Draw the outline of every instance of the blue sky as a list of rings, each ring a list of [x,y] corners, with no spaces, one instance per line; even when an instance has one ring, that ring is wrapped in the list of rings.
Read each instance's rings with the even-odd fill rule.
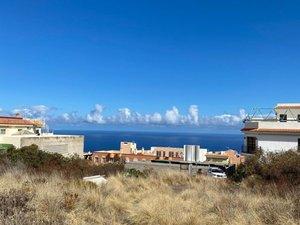
[[[112,1],[0,1],[0,106],[3,114],[13,113],[17,110],[28,116],[43,116],[52,122],[53,127],[70,127],[83,121],[88,121],[91,127],[99,128],[119,125],[131,127],[138,125],[160,129],[166,125],[186,126],[201,130],[208,126],[214,131],[224,126],[235,129],[239,126],[242,115],[240,109],[248,110],[256,106],[271,107],[278,102],[299,102],[300,64],[300,1],[128,1]]]

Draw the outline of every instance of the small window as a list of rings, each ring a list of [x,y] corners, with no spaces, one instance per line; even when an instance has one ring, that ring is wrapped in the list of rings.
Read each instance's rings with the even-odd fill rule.
[[[300,139],[298,139],[298,151],[300,151]]]
[[[157,151],[157,157],[161,157],[161,152],[159,151]]]
[[[174,157],[174,153],[173,152],[169,152],[169,157]]]
[[[297,119],[298,122],[300,122],[300,114],[298,114]]]
[[[6,134],[6,129],[0,129],[0,134]]]
[[[280,114],[279,120],[281,121],[279,122],[286,122],[287,120],[287,115],[285,114]]]

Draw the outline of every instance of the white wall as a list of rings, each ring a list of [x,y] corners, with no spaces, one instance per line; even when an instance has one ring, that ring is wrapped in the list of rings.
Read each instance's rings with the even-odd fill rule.
[[[275,109],[277,113],[277,118],[279,119],[280,114],[287,114],[287,118],[292,120],[293,119],[297,119],[298,114],[300,114],[300,109],[293,109],[288,107],[284,109]]]
[[[265,152],[287,151],[292,149],[296,150],[298,147],[298,139],[300,139],[300,136],[292,135],[280,135],[272,134],[274,135],[260,134],[246,134],[244,140],[244,146],[248,145],[247,144],[247,137],[256,137],[257,139],[257,147],[261,147]]]
[[[31,131],[30,132],[34,133],[34,127],[32,126],[33,127],[19,126],[13,126],[9,127],[5,126],[0,126],[0,129],[5,129],[6,131],[6,133],[4,134],[0,134],[0,136],[11,136],[17,133],[18,133],[19,128],[20,129],[25,130]]]
[[[298,140],[300,137],[300,136],[296,136],[280,135],[258,135],[258,146],[262,148],[265,151],[286,151],[291,149],[295,149],[295,151],[298,147]]]

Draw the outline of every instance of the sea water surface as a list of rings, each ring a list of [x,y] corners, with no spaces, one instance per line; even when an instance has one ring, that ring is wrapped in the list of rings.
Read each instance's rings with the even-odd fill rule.
[[[121,141],[133,141],[137,143],[139,149],[144,148],[149,149],[153,146],[181,147],[186,144],[199,145],[203,148],[207,148],[209,150],[216,151],[225,150],[231,148],[240,151],[242,147],[243,138],[241,134],[219,134],[197,133],[176,133],[154,132],[113,131],[98,131],[90,130],[86,131],[78,130],[56,130],[55,133],[58,134],[70,134],[85,135],[84,151],[111,150],[119,150]]]

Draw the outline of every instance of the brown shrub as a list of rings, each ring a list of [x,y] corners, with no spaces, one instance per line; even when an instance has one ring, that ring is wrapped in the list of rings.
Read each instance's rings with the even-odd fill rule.
[[[138,225],[142,224],[189,225],[206,224],[210,225],[223,224],[287,224],[296,225],[299,221],[299,202],[294,200],[300,193],[287,191],[284,196],[272,191],[272,185],[266,192],[256,188],[249,188],[244,181],[239,184],[202,176],[191,177],[179,172],[165,172],[150,174],[146,177],[130,177],[120,174],[108,177],[108,184],[99,187],[78,179],[66,179],[56,174],[48,175],[27,173],[23,171],[8,170],[0,176],[0,195],[4,196],[1,206],[6,210],[4,204],[10,205],[11,210],[5,215],[14,215],[10,217],[0,216],[0,224],[36,225],[51,224],[90,224],[94,225],[99,224]],[[8,189],[12,190],[13,201],[9,199]],[[30,197],[22,199],[22,195]]]

